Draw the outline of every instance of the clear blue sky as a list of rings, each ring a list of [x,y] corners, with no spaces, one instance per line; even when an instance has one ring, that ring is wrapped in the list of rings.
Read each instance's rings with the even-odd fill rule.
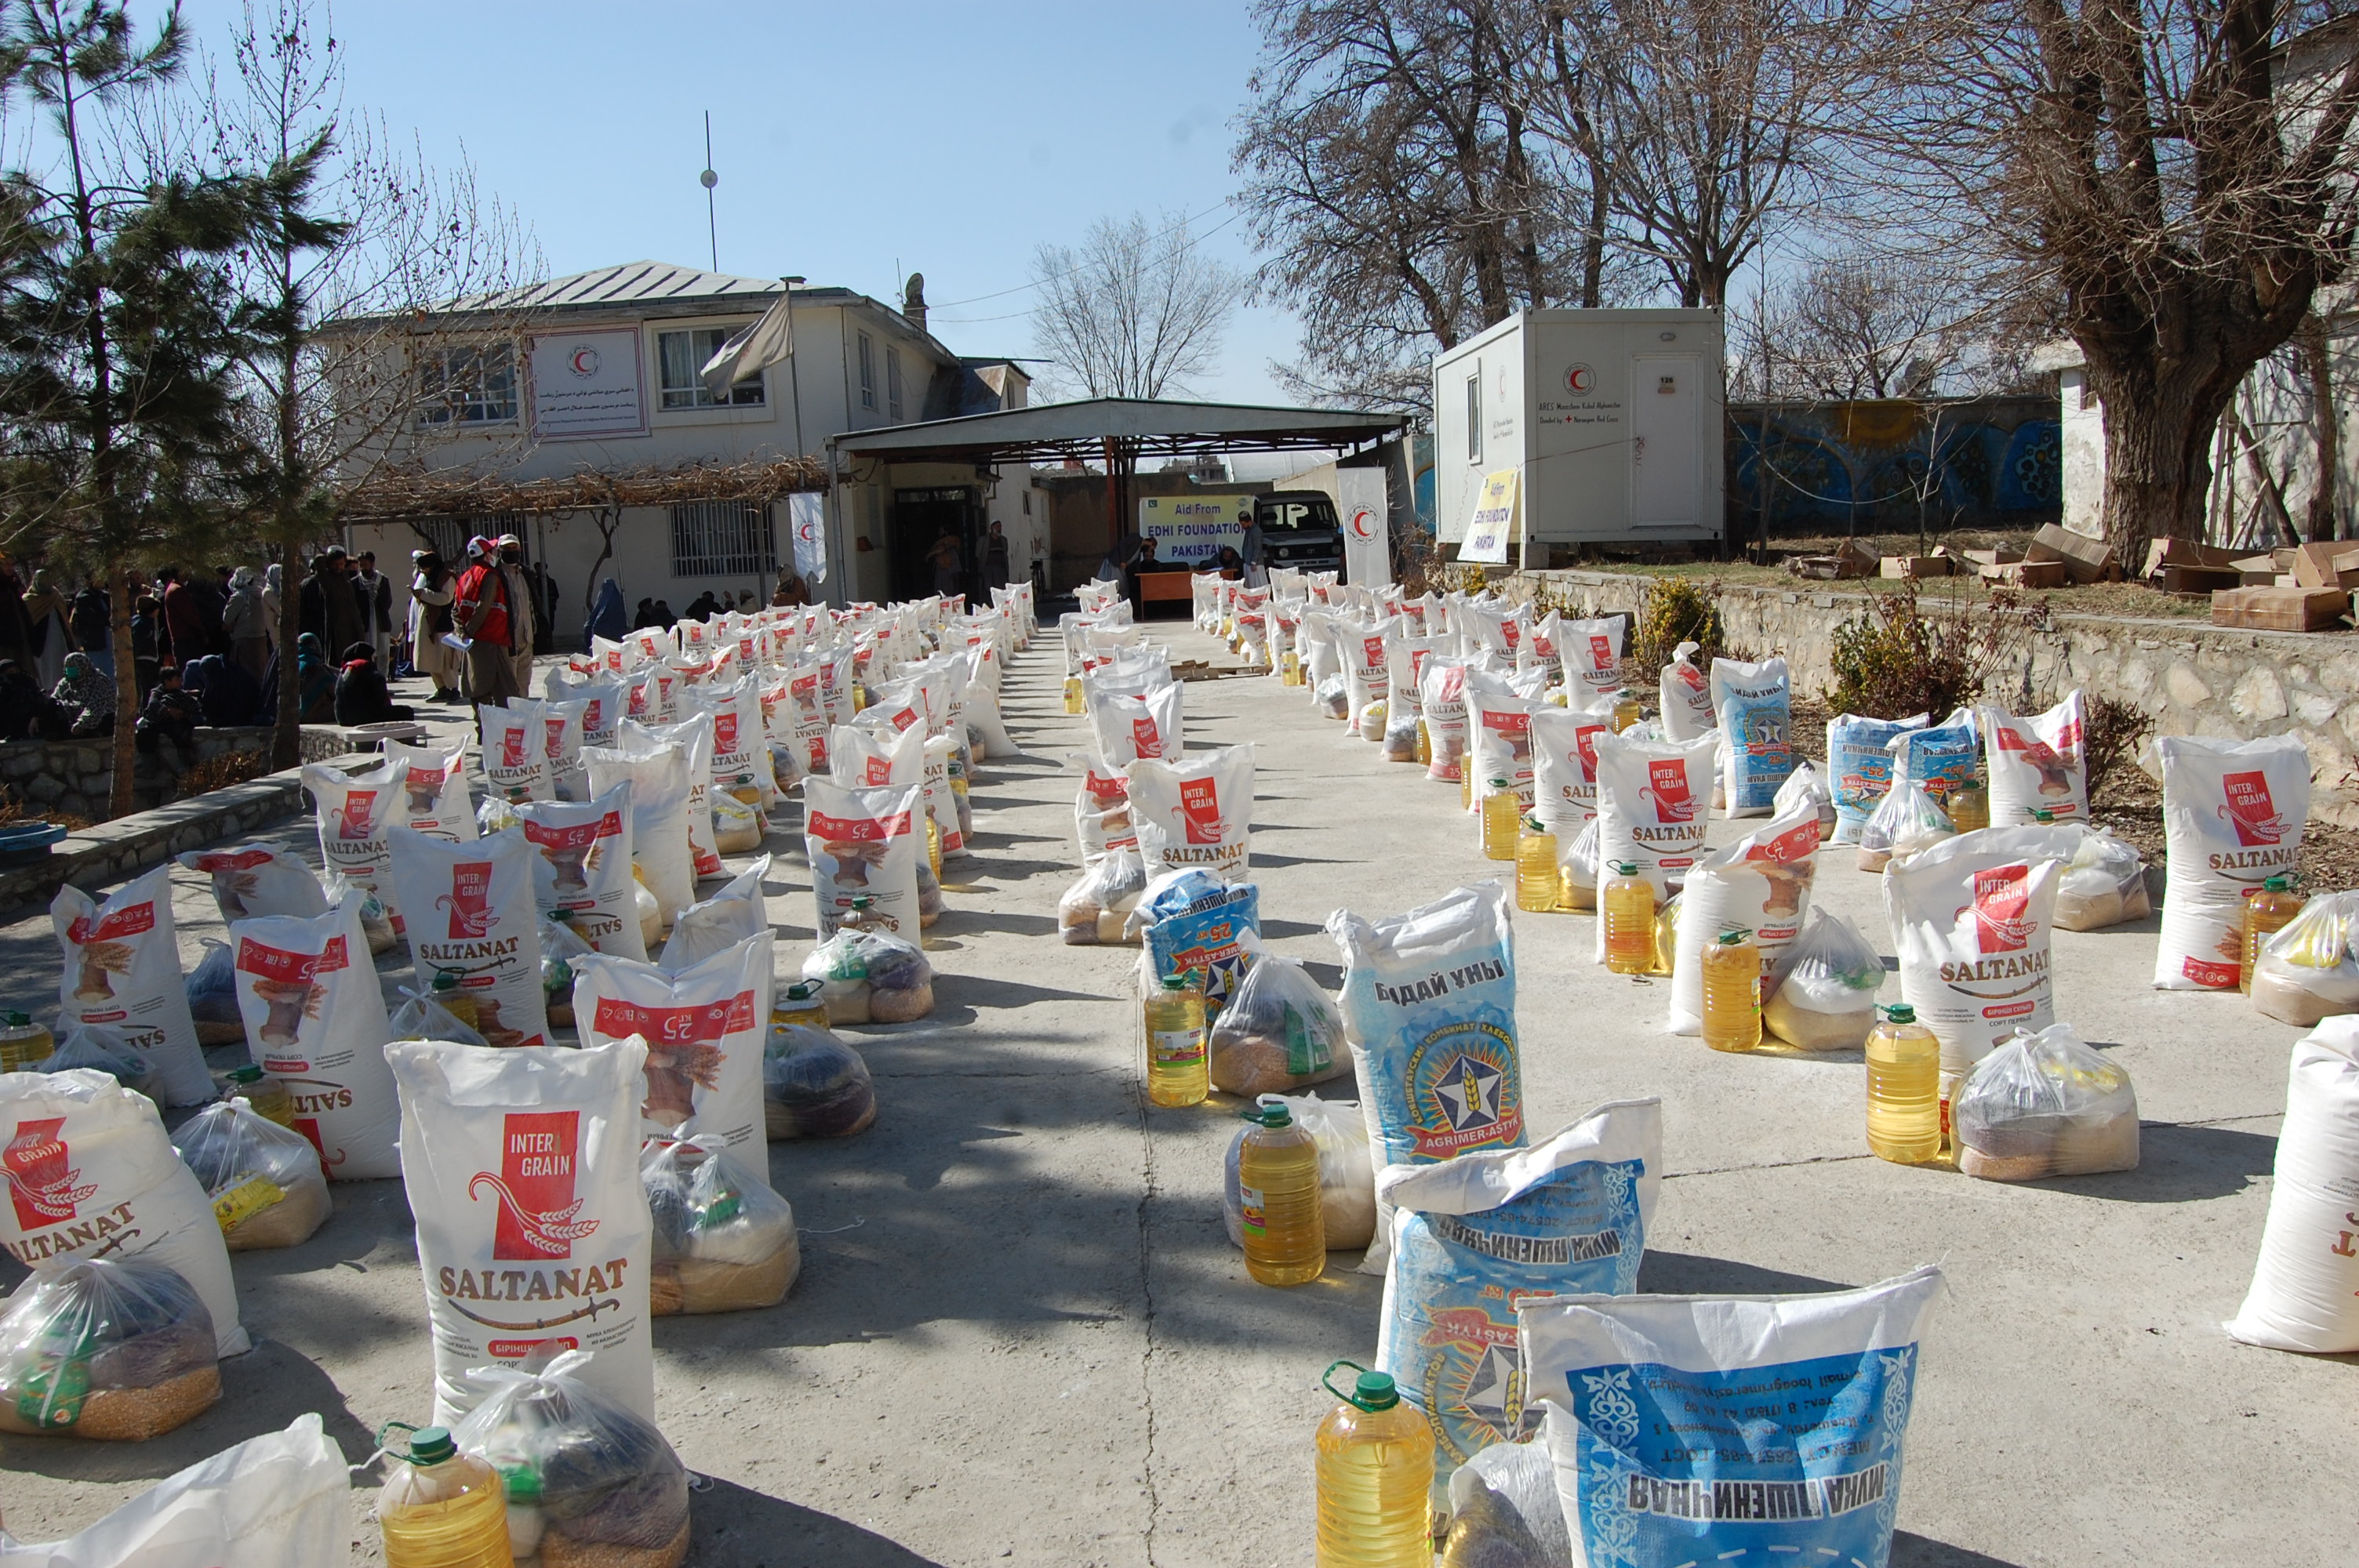
[[[935,333],[958,352],[1031,354],[1026,281],[1036,244],[1073,243],[1099,215],[1212,210],[1234,190],[1229,154],[1256,46],[1245,0],[881,4],[606,3],[603,0],[342,0],[334,20],[347,50],[348,103],[381,112],[397,132],[415,126],[430,158],[473,157],[484,186],[512,203],[535,231],[553,275],[643,257],[704,265],[708,262],[702,111],[712,111],[721,268],[757,276],[794,273],[894,301],[907,271],[924,272]],[[1219,372],[1196,389],[1210,399],[1280,403],[1266,364],[1294,354],[1296,328],[1284,311],[1249,308],[1231,327]],[[222,54],[240,10],[237,0],[188,0],[183,12],[199,40]],[[1204,242],[1209,252],[1242,268],[1252,264],[1237,222]],[[134,16],[151,25],[161,6],[134,0]],[[1201,232],[1231,218],[1223,206],[1198,224]]]

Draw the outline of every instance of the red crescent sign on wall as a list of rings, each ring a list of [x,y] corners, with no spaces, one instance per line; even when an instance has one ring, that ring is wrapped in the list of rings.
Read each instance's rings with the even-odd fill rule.
[[[1372,541],[1374,536],[1372,510],[1366,507],[1353,509],[1348,524],[1352,535],[1363,542]]]
[[[1594,389],[1595,373],[1593,367],[1585,363],[1574,363],[1568,368],[1564,378],[1567,390],[1577,395],[1586,395]]]

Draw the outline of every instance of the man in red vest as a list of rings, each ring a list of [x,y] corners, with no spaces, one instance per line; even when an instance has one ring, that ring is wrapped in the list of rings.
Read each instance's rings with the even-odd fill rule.
[[[517,624],[508,581],[499,566],[491,540],[476,535],[466,546],[467,566],[458,578],[453,610],[460,634],[469,640],[465,671],[467,696],[477,708],[503,705],[507,697],[520,695],[511,652]]]

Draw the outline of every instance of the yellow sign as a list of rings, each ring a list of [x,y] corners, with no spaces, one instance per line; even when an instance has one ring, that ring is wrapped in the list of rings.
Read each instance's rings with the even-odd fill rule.
[[[1460,547],[1458,558],[1462,561],[1505,565],[1508,543],[1516,532],[1519,501],[1519,470],[1505,470],[1486,475],[1474,512]]]

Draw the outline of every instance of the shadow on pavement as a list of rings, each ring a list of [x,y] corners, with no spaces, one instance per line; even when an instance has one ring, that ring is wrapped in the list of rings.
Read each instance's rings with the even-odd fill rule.
[[[702,1568],[938,1568],[936,1562],[848,1521],[714,1477],[692,1499],[693,1531],[689,1559]]]
[[[1939,1541],[1899,1530],[1894,1534],[1889,1560],[1892,1568],[2018,1568],[2017,1564],[1972,1550]]]
[[[1644,1293],[1681,1294],[1778,1294],[1817,1292],[1852,1289],[1852,1284],[1790,1273],[1723,1259],[1657,1250],[1650,1247],[1643,1256],[1637,1289]]]
[[[2200,1201],[2234,1195],[2272,1172],[2277,1142],[2276,1136],[2221,1127],[2146,1122],[2139,1129],[2139,1162],[2135,1170],[2080,1177],[2065,1177],[2020,1184],[2125,1203],[2176,1203]]]

